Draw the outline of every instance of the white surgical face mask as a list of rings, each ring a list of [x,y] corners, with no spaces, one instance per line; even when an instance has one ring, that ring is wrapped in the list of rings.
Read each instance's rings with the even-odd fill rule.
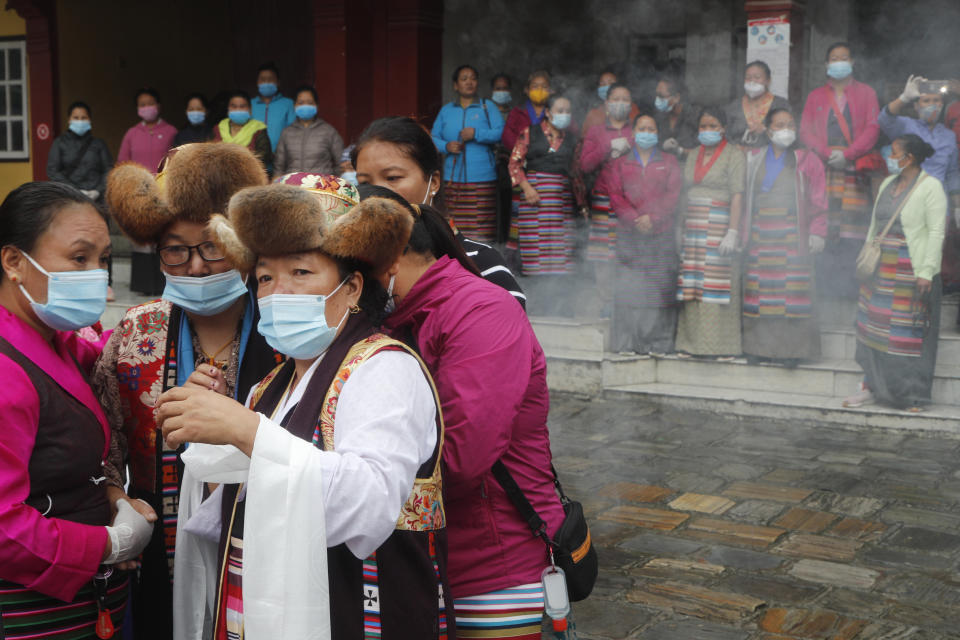
[[[751,98],[755,99],[766,93],[766,88],[764,84],[753,82],[745,82],[744,87],[745,93]]]
[[[388,298],[384,308],[384,313],[388,316],[394,312],[396,308],[396,302],[393,295],[396,275],[391,275],[387,289],[387,294]]]
[[[771,134],[770,138],[774,145],[783,148],[788,148],[796,141],[796,132],[791,129],[780,129]]]

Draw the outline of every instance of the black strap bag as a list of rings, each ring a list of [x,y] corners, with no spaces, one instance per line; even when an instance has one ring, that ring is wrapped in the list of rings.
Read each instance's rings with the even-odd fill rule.
[[[565,512],[565,518],[553,541],[547,536],[546,524],[533,508],[502,461],[498,460],[492,467],[492,473],[533,533],[545,542],[549,555],[564,572],[570,601],[580,601],[586,599],[593,589],[598,573],[598,560],[596,550],[592,543],[590,532],[586,521],[581,503],[569,499],[565,494],[559,481],[555,468],[551,465],[555,485]]]

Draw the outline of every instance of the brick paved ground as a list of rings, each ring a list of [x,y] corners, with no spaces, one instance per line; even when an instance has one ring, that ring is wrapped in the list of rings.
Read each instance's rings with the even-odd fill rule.
[[[960,638],[960,508],[960,440],[889,432],[856,432],[824,427],[727,420],[703,413],[660,411],[631,400],[587,400],[554,395],[550,423],[555,462],[568,493],[584,503],[600,555],[600,577],[592,598],[573,607],[580,638],[674,640],[900,639],[925,640]]]

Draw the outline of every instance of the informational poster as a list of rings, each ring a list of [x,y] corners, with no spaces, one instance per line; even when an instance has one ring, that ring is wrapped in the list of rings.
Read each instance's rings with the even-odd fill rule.
[[[787,14],[783,16],[748,20],[747,63],[757,60],[761,60],[769,65],[772,73],[771,92],[788,99],[790,48],[790,26]]]

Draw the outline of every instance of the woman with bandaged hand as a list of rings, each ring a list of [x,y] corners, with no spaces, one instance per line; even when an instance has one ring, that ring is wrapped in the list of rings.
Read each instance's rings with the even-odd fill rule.
[[[96,323],[106,306],[110,237],[105,219],[85,194],[66,184],[30,182],[11,192],[0,206],[0,367],[5,379],[0,391],[0,544],[0,637],[73,638],[80,640],[111,637],[124,618],[128,579],[115,569],[136,568],[136,558],[149,541],[157,515],[141,501],[129,501],[122,490],[111,490],[104,482],[102,468],[110,448],[111,431],[103,411],[86,380],[100,347],[77,336],[76,330]]]

